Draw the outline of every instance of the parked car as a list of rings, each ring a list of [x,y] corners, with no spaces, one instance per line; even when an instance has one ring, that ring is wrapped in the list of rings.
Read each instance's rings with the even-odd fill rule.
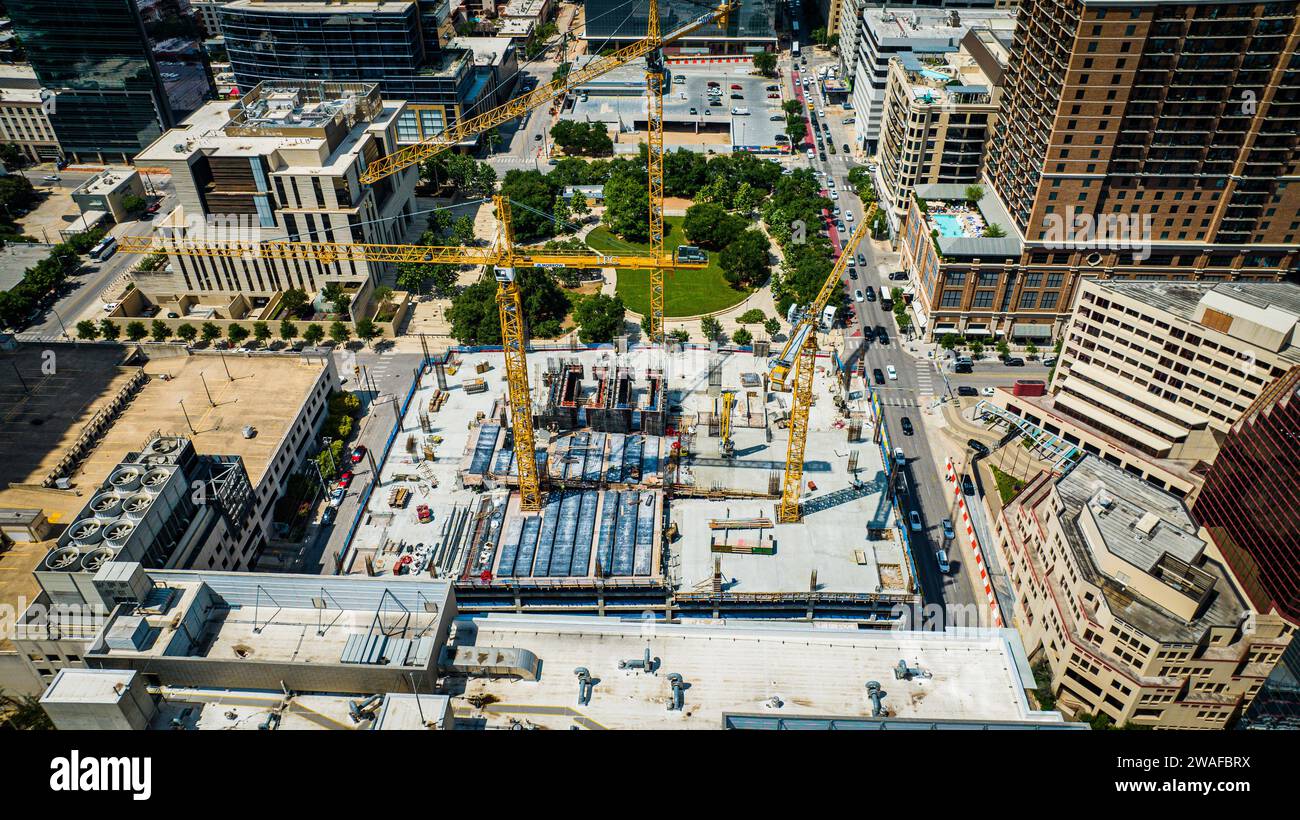
[[[328,526],[332,524],[337,514],[337,508],[333,506],[327,506],[324,511],[321,517],[320,524],[323,526]]]
[[[1041,362],[1043,366],[1050,367],[1054,365],[1057,361],[1057,355],[1051,355],[1043,358]]]
[[[995,392],[994,387],[986,387],[981,389],[981,395],[986,397],[990,397],[994,396]]]
[[[1017,367],[1021,367],[1025,366],[1025,360],[1021,357],[1007,357],[1004,361],[1005,366]]]
[[[965,495],[971,496],[975,496],[975,490],[973,482],[969,475],[963,475],[962,480],[962,490]]]
[[[952,520],[945,517],[942,521],[942,525],[943,537],[950,540],[955,538],[955,533]]]
[[[842,149],[844,153],[850,153],[851,151],[850,145],[846,143],[842,145]]]
[[[878,367],[873,370],[873,378],[876,384],[884,384],[885,380],[885,377],[883,373]]]
[[[57,174],[49,174],[42,177],[42,180],[52,182],[61,181],[61,176]]]
[[[889,274],[888,279],[894,281],[906,281],[908,278],[908,274],[904,271],[894,271]]]
[[[978,396],[979,392],[975,387],[964,385],[962,385],[957,388],[957,394],[960,396]]]
[[[742,86],[739,84],[732,83],[730,87],[733,90],[741,90]]]
[[[363,445],[358,445],[353,451],[351,455],[351,463],[355,464],[360,463],[367,453],[367,448]]]
[[[337,488],[330,493],[329,505],[332,507],[336,507],[340,506],[346,494],[346,490],[342,488]]]
[[[920,516],[917,511],[913,510],[909,514],[910,529],[914,532],[920,532],[922,529],[922,524]]]
[[[945,575],[949,574],[951,571],[951,566],[946,551],[941,549],[936,552],[936,559],[939,571]]]
[[[865,265],[865,257],[863,253],[858,253],[856,259],[858,264]]]
[[[905,454],[902,448],[895,448],[894,455],[895,462],[897,466],[906,466],[907,463]]]
[[[354,477],[354,473],[350,470],[346,470],[342,474],[337,484],[337,488],[346,490],[350,485]]]

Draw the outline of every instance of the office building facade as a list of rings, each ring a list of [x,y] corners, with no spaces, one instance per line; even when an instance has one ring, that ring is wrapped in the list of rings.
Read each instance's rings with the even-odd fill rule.
[[[1192,510],[1195,516],[1238,576],[1253,605],[1262,610],[1276,610],[1293,624],[1300,624],[1300,490],[1300,364],[1269,384],[1228,432]]]
[[[101,162],[129,160],[166,129],[214,96],[211,75],[199,43],[200,28],[185,0],[160,0],[146,4],[137,0],[81,0],[75,3],[52,3],[45,0],[15,0],[6,5],[40,83],[50,92],[49,117],[64,152],[74,158]]]
[[[1140,282],[1088,279],[1081,281],[1078,303],[1064,335],[1059,362],[1045,397],[1015,396],[999,390],[994,402],[1097,456],[1180,496],[1195,499],[1207,474],[1214,475],[1223,450],[1259,398],[1272,394],[1274,384],[1300,364],[1300,286],[1288,283]],[[1233,567],[1244,580],[1252,576],[1241,567]]]
[[[903,230],[904,256],[919,289],[939,296],[922,305],[929,327],[968,336],[972,326],[984,335],[1024,342],[1012,335],[1018,328],[1044,325],[1049,339],[1057,338],[1083,278],[1278,281],[1298,269],[1300,188],[1290,184],[1300,152],[1291,134],[1300,115],[1300,67],[1291,58],[1300,23],[1295,2],[1232,5],[1186,2],[1109,3],[1039,0],[1021,5],[999,113],[1001,124],[988,144],[985,176],[992,203],[952,203],[942,222],[918,209]],[[984,241],[983,225],[947,218],[991,208],[1005,218],[998,225],[1006,241]]]
[[[1278,615],[1252,610],[1230,570],[1211,554],[1181,500],[1098,458],[1088,455],[1062,477],[1043,471],[1000,513],[998,535],[1015,597],[1012,620],[1033,660],[1046,662],[1057,707],[1067,715],[1104,717],[1117,726],[1131,725],[1151,728],[1222,729],[1234,723],[1249,707],[1290,642],[1291,631]]]
[[[729,15],[725,22],[706,25],[665,46],[665,54],[685,56],[714,54],[723,55],[739,55],[773,50],[777,47],[776,20],[777,0],[740,0],[740,8]],[[582,36],[593,50],[603,43],[623,44],[644,38],[648,25],[648,4],[641,0],[584,0],[585,26]],[[667,34],[697,18],[707,10],[703,5],[683,0],[659,0],[658,7],[661,33]]]
[[[370,185],[358,182],[364,165],[397,150],[396,131],[405,103],[382,100],[376,85],[320,83],[301,88],[266,83],[245,94],[238,103],[212,102],[142,152],[139,162],[170,168],[180,206],[158,225],[166,235],[200,239],[252,241],[280,240],[398,244],[413,218],[416,168],[412,167]],[[133,281],[155,304],[182,303],[189,297],[246,296],[258,308],[279,293],[294,288],[316,295],[329,283],[337,283],[363,302],[391,266],[350,259],[331,261],[242,257],[234,259],[169,254],[167,265],[154,271],[137,271]]]
[[[485,112],[498,103],[497,73],[476,65],[473,54],[465,50],[444,48],[440,39],[451,9],[446,1],[362,2],[343,5],[326,2],[293,2],[238,0],[219,7],[220,25],[238,89],[246,93],[261,82],[296,83],[315,81],[377,84],[384,98],[404,100],[408,106],[398,124],[398,139],[405,144],[435,136],[465,117]]]

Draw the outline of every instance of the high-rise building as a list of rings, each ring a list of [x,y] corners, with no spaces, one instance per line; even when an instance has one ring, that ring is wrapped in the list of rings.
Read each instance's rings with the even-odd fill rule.
[[[1007,52],[990,30],[970,30],[963,38],[960,49],[923,63],[910,53],[891,59],[884,105],[879,155],[880,200],[891,209],[893,220],[898,220],[918,184],[978,182],[982,165],[986,140],[996,126],[999,73],[1006,62]]]
[[[1192,509],[1195,516],[1241,581],[1254,607],[1262,611],[1276,610],[1294,624],[1300,624],[1300,467],[1300,364],[1266,387],[1228,433]]]
[[[50,91],[49,116],[64,152],[75,159],[128,160],[163,132],[214,95],[211,74],[199,42],[202,27],[190,13],[187,0],[79,0],[75,3],[54,3],[43,0],[11,0],[7,8],[41,85]]]
[[[1066,329],[1054,377],[1046,395],[1037,397],[999,391],[992,401],[1065,440],[1179,495],[1195,498],[1211,464],[1216,465],[1259,397],[1272,394],[1270,385],[1300,364],[1300,286],[1290,283],[1154,282],[1086,279],[1081,282],[1078,303]]]
[[[42,88],[30,66],[22,65],[0,65],[0,140],[15,145],[31,160],[37,162],[58,160],[61,155],[57,137],[50,122],[46,100],[51,94]]]
[[[664,50],[667,55],[742,54],[775,49],[777,44],[775,25],[777,0],[740,0],[740,9],[730,14],[724,24],[715,23],[704,26],[665,46]],[[645,36],[648,23],[648,3],[644,0],[584,0],[585,26],[582,36],[589,43],[589,51],[596,51],[604,43],[638,40]],[[657,0],[661,33],[667,34],[697,18],[707,10],[701,3],[690,0]]]
[[[405,104],[382,99],[375,85],[317,82],[301,88],[263,83],[235,102],[212,102],[143,151],[137,161],[170,169],[179,205],[158,227],[171,235],[202,239],[272,240],[394,244],[401,241],[404,229],[412,222],[416,168],[409,168],[369,185],[358,182],[364,165],[396,150],[393,134]],[[295,288],[315,295],[329,283],[338,283],[363,305],[390,265],[351,260],[333,261],[248,258],[232,259],[171,255],[166,266],[135,272],[134,280],[140,290],[163,309],[184,316],[196,300],[209,303],[243,295],[255,310],[266,306],[276,293]]]
[[[221,29],[237,85],[245,94],[261,82],[294,83],[317,81],[377,84],[385,99],[400,99],[408,104],[396,131],[400,143],[414,142],[437,135],[463,117],[483,112],[498,104],[508,88],[498,88],[498,80],[506,79],[489,67],[477,66],[472,51],[444,47],[443,35],[450,8],[444,0],[405,0],[340,4],[319,0],[236,0],[219,7]]]
[[[1034,0],[1021,4],[999,114],[1000,127],[989,141],[985,175],[989,195],[979,202],[962,199],[915,204],[902,230],[903,257],[923,298],[912,302],[925,333],[951,333],[1025,340],[1057,337],[1083,278],[1277,281],[1300,266],[1300,186],[1291,184],[1300,156],[1293,133],[1300,118],[1300,66],[1292,58],[1300,24],[1297,2],[1228,4],[1115,0]]]
[[[1095,456],[1086,456],[1062,477],[1043,471],[1001,513],[997,528],[1015,601],[1012,619],[1032,659],[1046,662],[1057,707],[1069,715],[1092,714],[1115,723],[1158,728],[1225,728],[1244,712],[1288,646],[1292,632],[1277,614],[1255,610],[1241,592],[1239,580],[1209,549],[1180,499]]]

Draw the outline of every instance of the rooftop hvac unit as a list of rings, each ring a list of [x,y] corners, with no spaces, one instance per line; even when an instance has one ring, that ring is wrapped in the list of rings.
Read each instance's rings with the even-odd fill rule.
[[[107,492],[97,496],[91,501],[90,509],[96,518],[112,520],[118,517],[122,508],[123,499],[119,494]]]
[[[113,560],[116,555],[115,551],[107,547],[100,547],[83,555],[80,562],[80,570],[88,572],[96,572],[103,566]]]
[[[146,491],[156,494],[160,492],[171,476],[171,471],[163,468],[155,468],[150,470],[145,474],[142,482]]]
[[[74,523],[69,531],[69,538],[78,544],[83,546],[97,544],[104,538],[102,522],[94,519],[87,518]]]
[[[132,520],[138,520],[143,518],[154,501],[153,497],[146,493],[139,493],[129,497],[122,503],[121,508],[123,514],[128,518]]]
[[[132,467],[121,467],[110,476],[109,482],[112,487],[119,490],[134,490],[140,486],[142,472],[140,469]]]
[[[81,554],[80,550],[73,547],[64,547],[53,551],[47,556],[44,562],[45,569],[63,572],[74,571],[77,567]]]
[[[109,544],[120,547],[125,541],[129,539],[135,528],[135,523],[125,520],[120,520],[109,525],[105,529],[105,538]]]

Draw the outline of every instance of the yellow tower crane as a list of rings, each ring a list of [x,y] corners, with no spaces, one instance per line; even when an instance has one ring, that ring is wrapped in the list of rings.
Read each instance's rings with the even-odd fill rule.
[[[325,264],[348,260],[370,263],[407,263],[493,266],[498,287],[497,295],[507,379],[513,439],[520,480],[521,508],[526,511],[540,511],[542,503],[541,477],[537,471],[526,357],[526,330],[516,272],[520,266],[615,267],[674,269],[702,269],[706,264],[638,255],[518,248],[514,245],[509,199],[501,195],[493,198],[502,230],[495,243],[487,248],[441,247],[402,245],[270,241],[253,243],[226,241],[211,242],[176,236],[122,236],[118,248],[125,253],[274,260],[317,260]]]
[[[582,69],[567,74],[484,113],[466,118],[436,136],[402,148],[371,163],[360,176],[360,181],[369,184],[448,150],[459,143],[550,103],[567,93],[626,64],[660,50],[665,43],[672,42],[714,21],[724,21],[730,12],[739,8],[739,0],[726,0],[664,36],[659,36],[657,6],[651,4],[654,27],[652,35],[594,60]]]
[[[778,516],[779,523],[795,523],[802,519],[800,500],[802,479],[817,347],[816,330],[822,311],[842,286],[842,278],[847,267],[876,213],[877,207],[874,202],[844,246],[830,274],[813,302],[804,308],[793,326],[790,337],[779,356],[774,359],[769,372],[769,382],[777,389],[784,389],[793,371],[792,404],[788,427],[789,437]]]
[[[730,458],[734,456],[734,442],[732,436],[732,423],[731,418],[736,399],[736,390],[724,390],[721,395],[720,436],[720,453],[723,458]]]

